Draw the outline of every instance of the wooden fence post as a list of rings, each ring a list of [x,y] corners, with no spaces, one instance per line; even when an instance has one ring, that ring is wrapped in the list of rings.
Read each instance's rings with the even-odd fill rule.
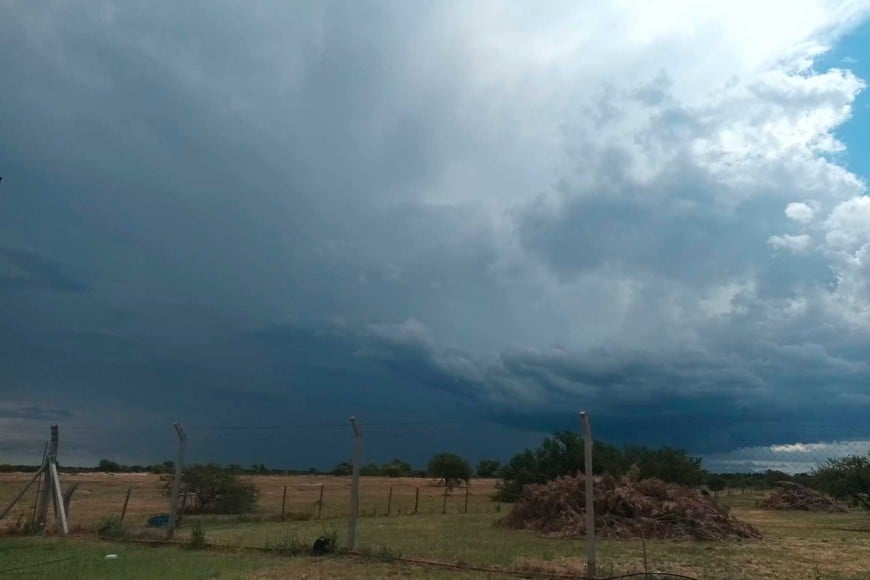
[[[391,507],[393,491],[393,486],[391,485],[389,489],[388,497],[387,512],[386,514],[388,518],[391,514]]]
[[[420,492],[420,488],[418,487],[416,488],[415,497],[415,501],[414,506],[413,513],[415,516],[418,512],[418,509]]]
[[[0,515],[0,520],[7,515],[18,501],[23,497],[26,492],[30,487],[42,474],[46,467],[43,465],[34,474],[28,482],[3,511]]]
[[[178,502],[183,472],[183,467],[186,437],[183,427],[180,422],[175,422],[174,427],[177,433],[179,441],[179,445],[175,467],[175,476],[173,484],[170,502],[170,517],[166,536],[168,540],[173,538],[178,521]]]
[[[593,443],[588,412],[581,411],[580,416],[583,427],[584,449],[585,514],[586,520],[586,544],[587,566],[587,576],[592,577],[596,576],[596,552],[594,518],[594,478],[592,466],[592,459]]]
[[[320,491],[318,503],[318,510],[317,519],[319,520],[321,519],[323,503],[324,495],[324,484],[322,483],[320,487]]]
[[[122,510],[120,517],[120,521],[123,522],[125,517],[130,497],[132,490],[132,486],[130,486],[127,491]]]
[[[348,529],[347,548],[352,552],[356,546],[356,532],[357,520],[359,516],[359,486],[360,468],[362,449],[362,433],[359,425],[355,417],[351,417],[350,421],[353,429],[354,437],[354,449],[352,473],[351,500],[351,505]]]
[[[443,493],[442,515],[443,515],[447,513],[447,497],[448,489],[445,485],[444,495]]]
[[[469,493],[470,484],[468,483],[467,482],[465,492],[465,496],[464,513],[466,514],[468,513]]]
[[[285,517],[286,497],[287,489],[287,485],[284,485],[283,490],[282,498],[281,511],[281,517],[282,521]]]

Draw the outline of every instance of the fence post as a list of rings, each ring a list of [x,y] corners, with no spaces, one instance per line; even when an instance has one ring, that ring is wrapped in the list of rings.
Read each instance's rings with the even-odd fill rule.
[[[467,514],[468,512],[469,495],[470,483],[467,483],[466,486],[465,492],[465,496],[464,513]]]
[[[175,422],[174,427],[177,433],[179,440],[177,459],[175,466],[175,476],[173,484],[170,502],[170,518],[166,536],[170,540],[174,535],[178,517],[178,502],[183,472],[183,466],[186,437],[183,427],[180,422]]]
[[[52,492],[51,474],[49,468],[52,458],[56,458],[59,442],[59,436],[57,426],[51,426],[49,447],[43,469],[45,470],[45,481],[38,499],[36,515],[36,526],[40,531],[44,530],[47,520],[48,505],[51,498]]]
[[[445,488],[443,496],[442,513],[444,516],[447,512],[447,495],[448,489],[446,485],[445,484]]]
[[[64,535],[68,535],[68,525],[66,516],[66,512],[64,508],[63,494],[60,485],[59,476],[56,462],[50,462],[49,467],[50,479],[53,485],[55,507],[57,514],[56,514],[61,526],[62,531]]]
[[[414,506],[413,513],[415,516],[418,512],[420,489],[419,487],[416,488],[415,497],[415,501]]]
[[[584,449],[584,472],[585,496],[587,576],[592,577],[596,576],[596,553],[594,519],[594,496],[592,460],[593,443],[588,413],[581,410],[580,417],[583,427]]]
[[[120,517],[120,521],[123,522],[124,520],[128,505],[128,504],[132,490],[132,486],[130,486],[127,491],[122,510]]]
[[[284,485],[283,490],[282,498],[281,511],[281,517],[282,521],[285,517],[286,497],[287,488],[287,485]]]
[[[393,491],[393,486],[391,485],[389,489],[388,499],[387,512],[387,516],[388,518],[391,514],[391,507]]]
[[[354,449],[352,473],[351,498],[351,505],[348,529],[348,539],[347,537],[348,550],[353,551],[356,546],[356,527],[359,514],[359,488],[360,466],[362,450],[362,433],[356,417],[351,417],[350,420],[354,435]]]
[[[318,503],[318,510],[317,519],[319,520],[321,519],[323,503],[324,493],[324,484],[322,483],[320,487],[320,491]]]

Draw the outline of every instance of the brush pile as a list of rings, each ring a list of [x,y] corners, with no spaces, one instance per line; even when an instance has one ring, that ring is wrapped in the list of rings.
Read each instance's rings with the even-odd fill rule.
[[[594,477],[594,506],[596,534],[605,538],[641,538],[719,540],[743,538],[760,538],[761,534],[756,528],[729,515],[728,510],[720,506],[711,498],[694,489],[653,479],[635,481],[628,478],[616,479],[607,475]],[[512,510],[501,522],[505,527],[534,530],[547,534],[562,536],[580,536],[585,534],[585,496],[583,475],[561,477],[545,484],[527,485]]]
[[[778,488],[769,496],[757,504],[760,508],[768,510],[798,510],[816,512],[827,512],[834,513],[847,511],[844,507],[830,497],[796,483],[784,481],[778,483]]]

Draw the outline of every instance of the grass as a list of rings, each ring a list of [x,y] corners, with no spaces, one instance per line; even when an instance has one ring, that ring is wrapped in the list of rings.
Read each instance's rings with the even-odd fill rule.
[[[381,562],[340,556],[318,558],[306,557],[290,558],[258,553],[240,552],[229,553],[183,549],[175,547],[155,547],[97,541],[91,538],[31,538],[0,538],[0,575],[12,578],[36,578],[54,580],[90,580],[213,579],[351,578],[470,578],[474,576],[440,569],[423,568],[398,562]],[[106,554],[115,554],[118,558],[106,560]]]
[[[161,549],[102,543],[91,533],[79,539],[0,539],[0,547],[15,543],[17,550],[0,550],[0,570],[23,560],[51,559],[51,550],[75,554],[75,559],[57,565],[68,572],[61,577],[96,577],[114,563],[101,560],[108,549],[116,550],[127,565],[122,577],[219,577],[223,578],[338,577],[452,577],[455,571],[412,567],[391,559],[399,556],[468,564],[576,574],[584,571],[583,540],[545,537],[530,532],[502,529],[495,524],[510,506],[499,513],[489,497],[494,491],[493,481],[474,482],[469,500],[469,514],[464,514],[464,492],[458,489],[448,500],[448,514],[441,515],[443,488],[432,487],[429,480],[392,480],[385,478],[364,478],[362,492],[364,517],[358,523],[358,547],[370,557],[363,561],[332,556],[324,559],[286,555],[302,552],[296,547],[310,547],[318,536],[336,534],[340,545],[345,543],[349,482],[348,478],[252,476],[263,496],[261,513],[243,517],[186,517],[176,539],[190,546],[194,526],[198,523],[211,550]],[[870,579],[870,516],[865,512],[830,514],[762,511],[754,503],[765,494],[725,495],[719,501],[730,506],[735,515],[758,526],[764,535],[763,540],[738,542],[647,541],[647,559],[650,569],[710,579],[801,578]],[[89,474],[75,478],[82,482],[72,505],[72,522],[82,530],[120,509],[127,486],[135,483],[126,522],[128,530],[142,530],[146,516],[166,510],[155,476]],[[601,541],[597,550],[600,574],[640,571],[643,565],[643,544],[639,541]],[[216,553],[215,545],[227,549],[279,547],[290,546],[273,554],[256,552]],[[0,478],[0,506],[16,491],[7,474]],[[321,483],[325,486],[323,521],[309,519],[317,503]],[[278,521],[284,484],[288,486],[287,511],[295,516]],[[422,489],[418,515],[411,515],[416,487]],[[394,487],[390,517],[384,517],[390,485]]]

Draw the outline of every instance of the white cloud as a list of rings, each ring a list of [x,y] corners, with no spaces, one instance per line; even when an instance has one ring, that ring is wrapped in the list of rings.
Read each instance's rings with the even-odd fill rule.
[[[840,203],[835,207],[825,222],[824,226],[827,231],[826,240],[829,246],[835,250],[854,251],[870,241],[870,196],[865,195],[847,200]]]
[[[808,234],[792,235],[784,234],[786,235],[777,235],[771,236],[768,240],[768,244],[775,249],[784,250],[798,254],[807,252],[810,248],[812,243],[812,239]]]
[[[812,221],[814,215],[814,211],[812,207],[806,203],[802,202],[792,202],[787,205],[785,211],[785,215],[790,219],[802,224],[806,224]]]
[[[870,440],[854,440],[808,443],[797,443],[741,448],[725,453],[712,454],[704,458],[705,468],[715,471],[764,471],[768,469],[779,470],[788,473],[810,472],[830,458],[837,458],[849,455],[863,455],[870,452]]]

